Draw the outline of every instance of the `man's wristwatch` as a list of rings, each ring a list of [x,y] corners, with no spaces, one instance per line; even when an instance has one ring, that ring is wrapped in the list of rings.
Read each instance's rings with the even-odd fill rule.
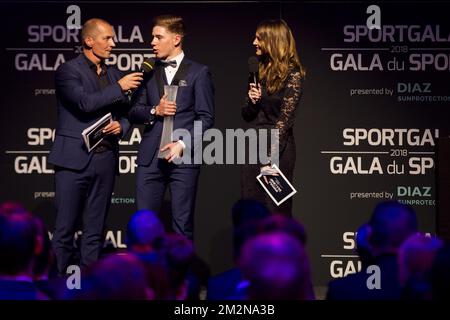
[[[150,112],[152,115],[156,115],[156,106],[153,106],[153,107]]]

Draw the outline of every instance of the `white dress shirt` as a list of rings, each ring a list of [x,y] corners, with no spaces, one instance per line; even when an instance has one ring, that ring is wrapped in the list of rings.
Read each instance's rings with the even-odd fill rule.
[[[169,85],[172,81],[184,57],[184,53],[182,50],[182,52],[173,58],[167,60],[175,60],[177,63],[176,67],[175,67],[168,65],[164,67],[166,77]]]

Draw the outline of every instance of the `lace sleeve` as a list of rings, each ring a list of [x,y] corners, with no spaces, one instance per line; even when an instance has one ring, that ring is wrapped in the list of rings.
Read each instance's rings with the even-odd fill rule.
[[[280,115],[275,125],[275,129],[279,129],[279,134],[278,138],[279,142],[279,150],[280,156],[283,151],[286,145],[287,141],[287,136],[289,129],[293,126],[295,119],[295,112],[298,106],[303,90],[302,82],[303,82],[300,71],[294,71],[289,74],[287,81],[287,85],[285,90],[285,94],[282,102]],[[271,149],[271,155],[276,146],[273,143]]]

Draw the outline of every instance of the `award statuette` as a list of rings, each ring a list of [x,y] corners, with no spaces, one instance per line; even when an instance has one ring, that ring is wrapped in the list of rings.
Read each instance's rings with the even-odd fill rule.
[[[163,129],[161,137],[160,145],[158,153],[158,158],[165,158],[170,150],[160,151],[164,146],[174,141],[172,140],[173,126],[173,120],[174,116],[164,116]],[[176,98],[178,89],[178,86],[174,85],[164,85],[164,94],[167,95],[167,100],[171,102],[176,102]]]

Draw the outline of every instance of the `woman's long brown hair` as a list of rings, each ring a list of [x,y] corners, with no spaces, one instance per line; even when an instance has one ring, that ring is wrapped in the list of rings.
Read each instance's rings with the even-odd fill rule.
[[[259,68],[260,78],[266,81],[266,88],[268,93],[271,94],[279,90],[282,86],[288,75],[288,70],[292,68],[299,68],[302,77],[306,74],[298,57],[295,40],[289,27],[285,21],[281,20],[267,20],[263,21],[257,26],[256,35],[259,42],[262,53],[260,60],[260,64]]]

